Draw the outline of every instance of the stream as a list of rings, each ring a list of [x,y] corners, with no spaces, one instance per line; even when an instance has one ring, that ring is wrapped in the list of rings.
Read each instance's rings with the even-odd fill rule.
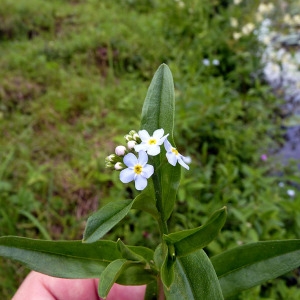
[[[282,25],[285,33],[281,33],[272,29],[272,21],[266,17],[262,22],[257,34],[259,40],[265,47],[262,58],[264,66],[263,72],[266,80],[270,85],[278,96],[284,98],[285,101],[281,109],[282,113],[285,117],[284,122],[284,128],[286,129],[285,140],[285,144],[275,153],[283,164],[287,164],[290,159],[299,160],[298,165],[300,170],[300,29],[300,19],[299,24],[294,21],[290,15],[284,15],[286,21],[292,20],[294,23],[290,22],[289,27]]]

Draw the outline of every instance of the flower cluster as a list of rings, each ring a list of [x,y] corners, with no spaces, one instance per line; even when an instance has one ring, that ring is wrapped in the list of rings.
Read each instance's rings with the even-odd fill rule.
[[[148,163],[148,156],[155,156],[161,153],[161,146],[164,144],[167,160],[173,167],[178,163],[185,168],[190,169],[187,164],[191,162],[191,159],[180,154],[176,148],[171,145],[167,138],[169,134],[164,135],[164,129],[158,129],[154,131],[152,136],[145,130],[140,130],[138,133],[132,130],[124,137],[127,143],[127,148],[122,145],[115,147],[115,154],[109,155],[106,159],[106,167],[120,171],[120,180],[124,183],[128,183],[134,180],[136,189],[139,190],[143,190],[147,185],[147,180],[154,174],[154,167]]]

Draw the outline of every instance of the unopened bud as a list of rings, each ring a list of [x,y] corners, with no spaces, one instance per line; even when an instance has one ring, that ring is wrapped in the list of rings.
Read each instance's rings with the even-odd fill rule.
[[[131,135],[128,134],[124,136],[124,137],[127,142],[131,140],[132,139]]]
[[[114,166],[111,162],[107,161],[106,160],[105,167],[108,168],[112,168]]]
[[[127,144],[128,149],[130,149],[130,150],[134,148],[136,144],[136,142],[134,141],[129,141]]]
[[[126,152],[126,147],[124,146],[117,146],[115,149],[115,153],[119,156],[124,156]]]
[[[113,162],[115,160],[116,156],[115,154],[110,154],[112,155],[107,156],[105,160],[108,162]]]
[[[136,141],[140,141],[140,138],[138,134],[136,132],[133,136],[133,139]]]
[[[134,136],[132,135],[136,134],[138,133],[134,130],[131,130],[129,133],[129,135]]]
[[[124,169],[124,165],[120,162],[117,162],[114,167],[116,171],[117,170],[120,170]]]

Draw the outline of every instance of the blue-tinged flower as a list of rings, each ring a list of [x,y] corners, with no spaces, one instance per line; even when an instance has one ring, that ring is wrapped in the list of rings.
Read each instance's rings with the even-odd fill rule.
[[[189,166],[185,163],[190,163],[190,161],[191,161],[189,157],[185,157],[179,153],[177,149],[172,146],[168,140],[165,140],[164,143],[165,148],[167,152],[166,151],[166,156],[168,161],[171,165],[175,166],[177,162],[182,166],[188,170],[189,170]]]
[[[147,180],[154,172],[154,167],[151,165],[147,164],[148,160],[148,156],[146,152],[144,151],[139,151],[138,156],[138,158],[132,153],[125,155],[123,160],[124,164],[128,167],[120,172],[120,180],[124,183],[128,183],[134,180],[135,182],[135,186],[137,190],[143,190],[147,185]]]
[[[148,154],[149,155],[154,156],[160,153],[160,147],[164,142],[169,134],[168,134],[164,136],[164,130],[162,129],[158,129],[154,131],[153,136],[150,136],[148,132],[146,130],[142,130],[138,132],[140,138],[142,142],[134,147],[135,151],[138,152],[142,150],[147,152]]]

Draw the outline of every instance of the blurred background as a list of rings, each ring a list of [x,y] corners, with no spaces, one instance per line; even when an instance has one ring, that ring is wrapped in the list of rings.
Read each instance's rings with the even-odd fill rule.
[[[298,167],[300,156],[300,74],[300,0],[289,1],[227,0],[164,0],[1,0],[0,16],[0,235],[12,235],[44,239],[81,239],[87,217],[96,210],[111,201],[132,198],[137,194],[133,186],[121,184],[118,173],[105,169],[104,159],[120,144],[126,144],[123,136],[133,129],[138,130],[143,102],[152,77],[161,63],[168,63],[174,77],[176,98],[175,141],[180,152],[193,158],[190,171],[184,171],[175,210],[170,221],[172,231],[200,226],[213,211],[227,205],[228,219],[218,239],[211,243],[205,250],[211,256],[241,244],[263,240],[300,238],[300,180]],[[158,233],[153,230],[154,220],[145,213],[132,210],[126,218],[104,238],[116,240],[119,236],[126,244],[144,245],[155,248],[158,243]],[[241,294],[235,299],[300,299],[300,279],[299,270],[290,273]],[[10,299],[20,283],[29,271],[18,263],[0,258],[0,299]]]

